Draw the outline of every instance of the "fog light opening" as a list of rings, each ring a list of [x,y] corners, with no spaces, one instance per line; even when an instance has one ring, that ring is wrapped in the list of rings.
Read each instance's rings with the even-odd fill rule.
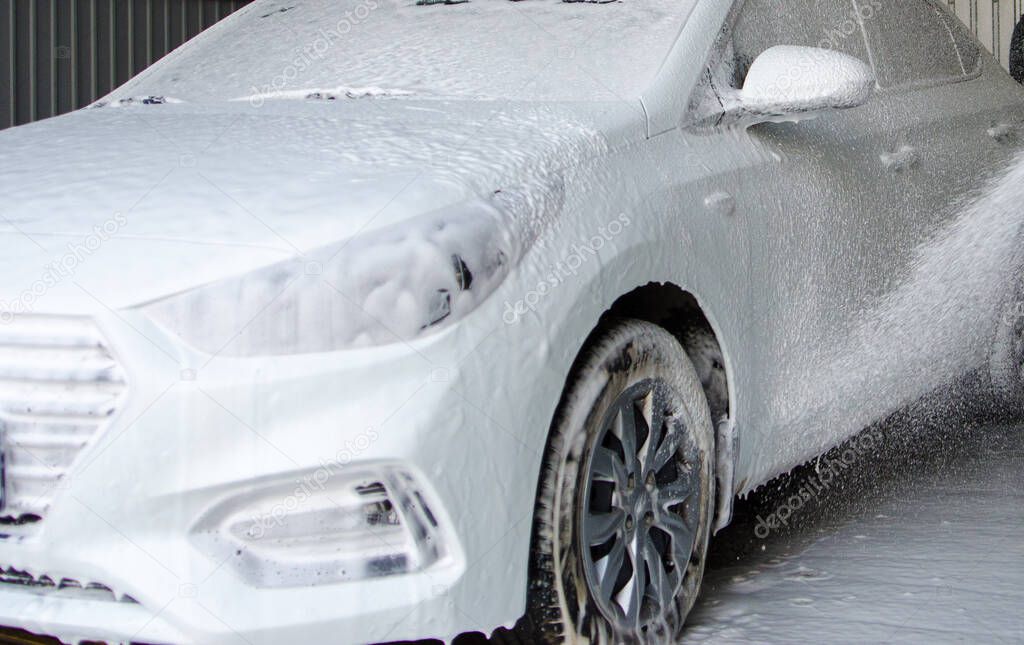
[[[260,587],[306,586],[418,572],[431,566],[446,556],[439,523],[412,475],[394,467],[333,473],[327,478],[307,479],[297,487],[295,482],[281,483],[230,498],[207,512],[192,529],[192,537],[199,548],[217,562],[227,561],[247,583]]]

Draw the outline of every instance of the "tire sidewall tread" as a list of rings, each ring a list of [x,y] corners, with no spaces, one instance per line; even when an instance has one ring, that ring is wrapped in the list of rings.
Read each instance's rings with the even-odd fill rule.
[[[570,376],[553,421],[539,481],[530,560],[530,587],[527,600],[527,614],[513,631],[529,642],[612,642],[607,624],[587,597],[586,583],[575,552],[576,512],[574,501],[582,494],[584,462],[608,406],[630,385],[654,376],[664,380],[681,399],[686,424],[702,457],[701,463],[704,486],[695,555],[688,564],[683,599],[676,610],[684,617],[692,606],[703,572],[714,509],[714,431],[709,407],[698,376],[679,341],[664,329],[646,321],[624,319],[613,322],[584,349]]]

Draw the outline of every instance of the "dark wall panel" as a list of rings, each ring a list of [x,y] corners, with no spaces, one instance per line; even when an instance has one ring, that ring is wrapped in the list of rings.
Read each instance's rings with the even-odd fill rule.
[[[0,0],[0,129],[63,113],[87,105],[111,91],[182,43],[251,0]]]
[[[13,6],[8,1],[7,7],[0,2],[0,52],[6,52],[10,54],[0,62],[0,128],[9,127],[13,122],[13,107],[14,101],[13,86],[15,71],[15,60],[13,56],[14,25]]]

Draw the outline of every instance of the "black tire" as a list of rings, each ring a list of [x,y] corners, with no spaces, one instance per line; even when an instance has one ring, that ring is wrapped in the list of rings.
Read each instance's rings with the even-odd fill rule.
[[[679,342],[665,330],[648,322],[623,319],[598,336],[578,360],[553,421],[540,477],[531,549],[527,613],[512,630],[500,630],[494,635],[499,642],[559,643],[583,641],[593,643],[674,642],[696,598],[704,568],[714,505],[714,434],[708,403],[694,368]],[[611,479],[602,474],[609,453],[633,465],[617,466]],[[623,521],[614,534],[597,529],[612,512]],[[628,441],[627,414],[633,414],[632,441]],[[608,542],[586,546],[608,534]],[[639,475],[647,485],[637,486]]]
[[[1011,75],[1018,83],[1024,84],[1024,15],[1022,15],[1016,24],[1011,37],[1009,52],[1008,68]]]

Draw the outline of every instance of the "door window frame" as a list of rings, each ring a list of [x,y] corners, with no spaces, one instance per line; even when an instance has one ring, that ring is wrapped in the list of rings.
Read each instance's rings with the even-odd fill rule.
[[[916,79],[885,87],[877,83],[878,67],[868,34],[862,19],[858,18],[862,35],[869,58],[869,63],[876,78],[876,94],[893,94],[954,84],[974,80],[981,76],[984,71],[983,58],[985,54],[983,47],[980,43],[976,43],[979,49],[973,70],[967,72],[963,65],[963,56],[958,45],[953,31],[956,27],[946,21],[951,20],[959,21],[958,17],[953,14],[937,0],[918,0],[929,6],[936,14],[936,18],[941,24],[960,62],[964,73],[950,76],[940,76],[923,79]],[[747,0],[737,0],[742,4]],[[973,34],[968,37],[974,39]],[[858,2],[863,0],[850,0]]]
[[[720,72],[733,35],[733,28],[748,0],[734,0],[706,58],[701,65],[700,79],[687,100],[681,121],[684,128],[690,127],[708,117],[707,106],[716,101],[723,110],[722,98],[736,89],[730,85],[723,93],[718,90],[721,83]],[[981,45],[977,43],[981,49],[978,53],[973,70],[962,75],[915,80],[887,87],[879,86],[877,79],[877,66],[863,21],[856,9],[855,0],[850,0],[853,14],[857,16],[857,27],[863,40],[868,59],[862,62],[869,65],[876,78],[875,94],[888,95],[975,80],[984,74],[984,63],[983,58],[986,54]],[[935,0],[922,0],[939,13],[936,17],[942,24],[962,64],[963,58],[953,30],[957,27],[948,23],[946,19],[959,20],[956,16],[950,13]]]

